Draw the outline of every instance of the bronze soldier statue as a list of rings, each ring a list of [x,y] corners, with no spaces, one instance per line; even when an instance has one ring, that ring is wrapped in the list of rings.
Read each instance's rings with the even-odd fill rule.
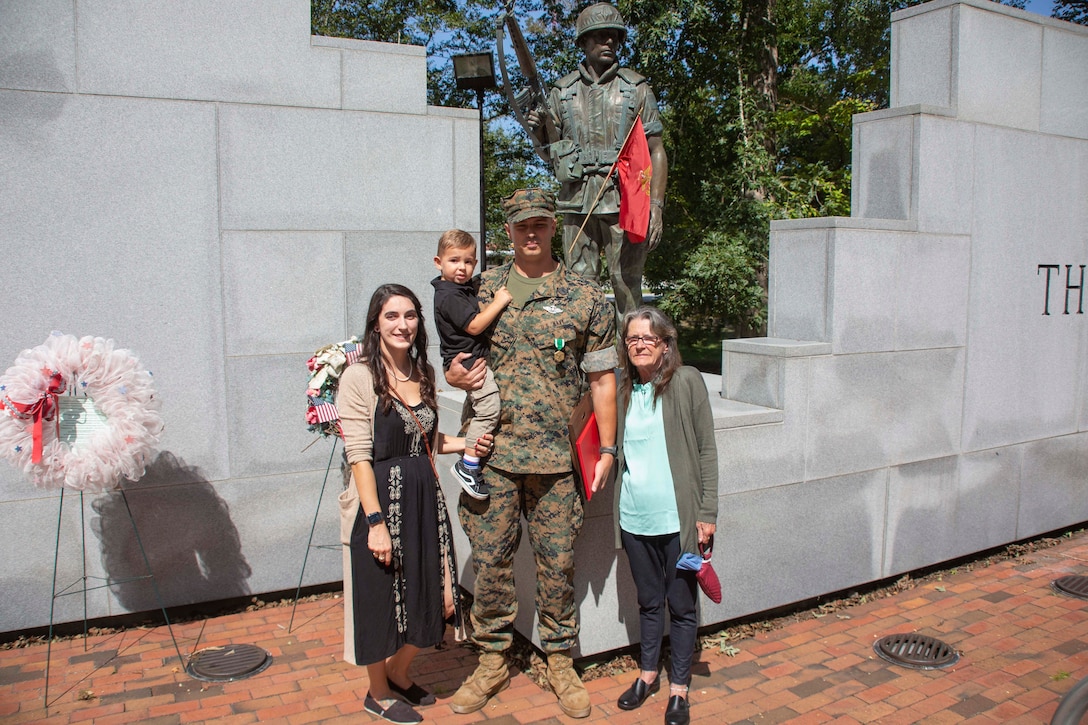
[[[549,92],[547,109],[559,138],[546,146],[560,189],[556,211],[563,212],[563,235],[566,267],[597,280],[601,272],[600,253],[605,253],[619,317],[642,303],[642,275],[647,254],[661,242],[668,159],[661,138],[663,129],[654,93],[645,78],[633,70],[619,67],[616,53],[628,34],[621,14],[611,3],[597,3],[585,8],[576,20],[577,43],[586,56],[575,71],[561,78]],[[619,225],[620,194],[614,177],[608,177],[630,129],[640,114],[651,158],[652,175],[650,181],[651,210],[648,233],[643,243],[632,243]],[[540,110],[530,110],[525,117],[541,144],[548,144]]]

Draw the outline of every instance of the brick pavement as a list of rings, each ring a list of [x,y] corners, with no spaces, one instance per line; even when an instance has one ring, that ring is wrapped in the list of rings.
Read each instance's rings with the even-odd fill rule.
[[[888,723],[1048,723],[1062,695],[1088,673],[1088,602],[1053,593],[1049,583],[1063,575],[1088,575],[1088,533],[1064,537],[1060,545],[972,571],[954,573],[886,598],[795,622],[749,639],[729,643],[740,650],[732,656],[704,649],[695,665],[691,697],[693,723]],[[377,720],[362,708],[366,671],[341,662],[342,602],[328,599],[299,604],[292,633],[287,631],[291,608],[269,608],[176,625],[172,629],[183,654],[219,644],[255,644],[271,652],[274,663],[261,674],[234,683],[206,683],[187,676],[164,626],[54,643],[50,660],[49,707],[42,706],[46,645],[0,651],[0,723],[152,723],[356,723]],[[416,681],[440,695],[437,705],[421,709],[428,722],[459,724],[487,721],[504,725],[575,722],[561,714],[553,695],[539,687],[518,671],[510,686],[481,712],[456,716],[448,707],[451,694],[476,665],[472,653],[448,639],[445,648],[420,655],[413,669]],[[872,643],[888,634],[915,631],[941,639],[961,652],[961,661],[947,670],[921,671],[890,664],[873,654]],[[595,709],[587,722],[662,723],[667,698],[660,693],[635,712],[620,712],[614,702],[635,675],[628,672],[588,682]]]

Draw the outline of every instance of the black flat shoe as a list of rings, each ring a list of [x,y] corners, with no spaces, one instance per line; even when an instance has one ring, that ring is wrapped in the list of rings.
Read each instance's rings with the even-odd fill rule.
[[[364,708],[369,712],[381,718],[397,725],[414,725],[423,721],[423,717],[407,704],[399,700],[393,700],[390,707],[384,708],[380,702],[372,697],[368,690],[364,702]]]
[[[435,704],[436,696],[413,682],[408,688],[402,688],[391,680],[388,680],[388,684],[391,690],[402,697],[409,704],[415,706],[423,706]]]
[[[648,685],[640,678],[637,678],[633,684],[618,698],[617,705],[620,709],[627,710],[633,710],[639,708],[650,695],[658,691],[660,687],[660,676],[652,684]]]
[[[689,710],[689,706],[686,698],[678,695],[672,695],[669,700],[664,719],[665,725],[689,725],[690,719]]]

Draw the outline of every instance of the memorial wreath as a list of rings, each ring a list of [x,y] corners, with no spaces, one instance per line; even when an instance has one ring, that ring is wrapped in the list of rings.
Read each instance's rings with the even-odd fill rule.
[[[355,337],[345,341],[327,345],[317,350],[307,362],[310,375],[307,387],[307,395],[308,403],[306,415],[309,430],[327,437],[331,435],[342,437],[339,414],[335,406],[335,396],[341,374],[345,368],[358,360],[362,350],[362,341]]]
[[[142,368],[132,351],[116,348],[112,340],[87,336],[79,338],[54,331],[40,346],[22,351],[0,379],[0,454],[29,476],[34,484],[43,489],[67,488],[96,493],[115,489],[123,477],[135,481],[143,475],[149,454],[158,441],[163,427],[150,371]]]

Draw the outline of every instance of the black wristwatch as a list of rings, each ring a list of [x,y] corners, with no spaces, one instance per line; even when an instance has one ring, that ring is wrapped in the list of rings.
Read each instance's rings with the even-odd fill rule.
[[[617,446],[601,446],[599,449],[599,454],[602,455],[607,454],[611,454],[614,458],[617,454]]]
[[[367,515],[366,516],[367,521],[370,526],[374,526],[384,521],[384,517],[380,510],[375,512]]]

